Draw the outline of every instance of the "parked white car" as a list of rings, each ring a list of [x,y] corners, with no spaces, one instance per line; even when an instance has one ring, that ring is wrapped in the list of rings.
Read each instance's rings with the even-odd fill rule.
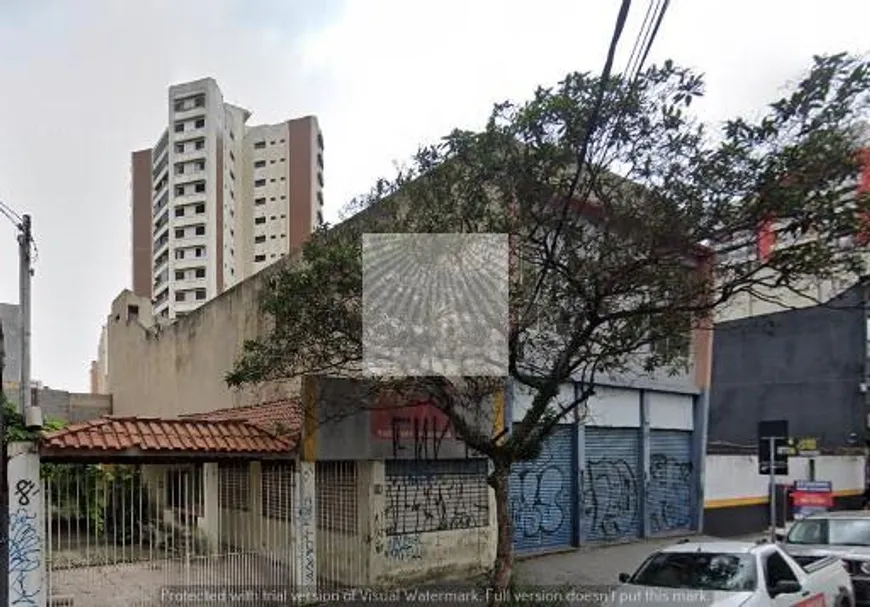
[[[832,557],[819,560],[803,567],[776,545],[764,542],[698,542],[684,541],[658,551],[647,558],[634,574],[619,574],[621,585],[606,604],[631,605],[635,607],[670,604],[724,607],[854,607],[854,591],[849,574],[842,561]]]

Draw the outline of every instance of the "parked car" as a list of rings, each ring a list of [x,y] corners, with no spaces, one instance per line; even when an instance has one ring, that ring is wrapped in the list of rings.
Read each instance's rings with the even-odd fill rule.
[[[723,607],[799,606],[804,607],[854,607],[854,593],[850,577],[842,562],[834,557],[820,559],[806,566],[801,566],[777,545],[765,542],[694,542],[688,541],[669,546],[650,555],[634,574],[620,574],[619,580],[622,584],[610,599],[611,603],[635,606],[672,604]]]
[[[798,563],[805,565],[826,557],[835,557],[844,561],[852,578],[857,604],[870,606],[870,511],[839,511],[813,514],[794,523],[781,541],[781,545]]]

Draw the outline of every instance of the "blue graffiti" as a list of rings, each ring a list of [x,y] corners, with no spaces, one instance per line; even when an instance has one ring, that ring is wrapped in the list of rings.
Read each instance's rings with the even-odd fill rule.
[[[36,514],[30,513],[24,508],[20,508],[10,516],[9,543],[10,601],[10,605],[38,606],[39,588],[31,588],[28,579],[28,574],[39,569],[41,552],[39,536],[37,530],[37,519]]]

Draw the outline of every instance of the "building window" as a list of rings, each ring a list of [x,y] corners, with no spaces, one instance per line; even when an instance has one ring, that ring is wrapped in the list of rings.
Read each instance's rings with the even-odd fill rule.
[[[206,186],[204,182],[200,182],[195,185],[195,192],[200,193],[205,192],[206,188]]]
[[[175,145],[175,149],[176,153],[184,153],[185,147],[183,143],[178,143]]]
[[[197,140],[195,143],[195,150],[200,150],[204,149],[205,145],[205,141],[203,140]]]
[[[175,237],[178,238],[184,238],[185,234],[185,230],[183,228],[179,229],[175,229]]]
[[[197,214],[201,214],[205,213],[205,204],[197,204],[195,207],[195,213]]]
[[[206,297],[206,290],[202,289],[197,289],[195,293],[195,296],[197,300],[204,300]]]
[[[285,181],[285,177],[282,176],[280,179],[280,181]]]
[[[265,141],[257,141],[259,142],[255,142],[253,148],[256,149],[263,149],[267,146],[266,145]]]
[[[195,235],[200,236],[205,235],[205,226],[196,226],[195,231]]]
[[[256,219],[255,217],[254,223],[257,225],[263,224],[266,222],[266,218],[264,217],[257,217]]]
[[[255,181],[254,186],[257,187],[262,187],[266,185],[266,180],[264,179],[259,179]]]
[[[184,207],[176,207],[174,211],[175,218],[176,217],[183,217],[185,213],[185,211]]]
[[[261,243],[265,242],[266,238],[265,235],[259,235],[261,236],[256,236],[254,240],[255,243]]]
[[[182,196],[185,194],[185,190],[184,186],[176,186],[176,187],[175,191],[177,196]]]
[[[255,255],[254,260],[256,262],[264,262],[266,258],[267,257],[263,254],[259,254],[261,255]]]
[[[254,204],[258,206],[263,205],[266,203],[266,199],[262,197],[260,198],[255,199]]]
[[[194,103],[195,107],[204,107],[205,105],[205,97],[203,96],[197,96]]]
[[[184,101],[176,101],[174,105],[174,110],[177,112],[185,110],[184,105]]]
[[[183,249],[179,249],[175,251],[175,258],[179,260],[184,259],[185,255],[185,250]]]
[[[235,180],[235,176],[233,171],[230,171],[229,173],[231,181],[233,181]]]
[[[175,174],[178,175],[184,174],[184,164],[177,164],[175,167]]]
[[[178,280],[184,280],[185,278],[185,272],[183,271],[176,271],[175,274],[175,279]]]
[[[176,122],[174,126],[174,132],[179,133],[184,132],[184,123],[182,122]]]
[[[197,268],[195,271],[195,277],[198,278],[205,278],[206,272],[207,271],[203,268]]]
[[[259,160],[254,163],[254,168],[262,168],[266,166],[266,161],[264,160]]]
[[[280,162],[283,162],[281,163],[285,162],[285,158],[281,157],[283,158],[280,158]]]
[[[195,248],[195,256],[198,257],[203,257],[204,253],[204,248],[202,247],[199,247]]]
[[[204,171],[206,167],[205,162],[206,161],[197,161],[195,165],[197,171]]]
[[[271,180],[270,178],[270,182],[274,183],[275,181],[276,183],[276,179],[272,178]]]
[[[205,125],[205,120],[206,119],[202,118],[195,121],[195,128],[203,128]]]
[[[185,301],[185,292],[183,291],[177,291],[175,294],[175,301],[177,302],[181,302]]]

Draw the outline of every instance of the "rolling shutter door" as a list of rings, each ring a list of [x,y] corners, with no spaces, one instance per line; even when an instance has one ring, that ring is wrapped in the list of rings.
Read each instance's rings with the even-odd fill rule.
[[[572,546],[574,531],[573,489],[574,449],[574,426],[562,425],[557,427],[553,433],[546,441],[539,457],[532,461],[514,463],[510,478],[510,505],[513,524],[514,546],[517,551],[535,551],[568,547]]]
[[[650,478],[647,496],[647,511],[649,518],[650,532],[654,534],[682,530],[692,530],[694,517],[694,504],[697,493],[692,454],[692,432],[667,430],[650,430]]]
[[[639,537],[641,533],[640,514],[640,489],[643,476],[641,472],[641,438],[639,428],[619,428],[585,427],[585,468],[581,476],[581,537],[586,541],[615,541]]]

